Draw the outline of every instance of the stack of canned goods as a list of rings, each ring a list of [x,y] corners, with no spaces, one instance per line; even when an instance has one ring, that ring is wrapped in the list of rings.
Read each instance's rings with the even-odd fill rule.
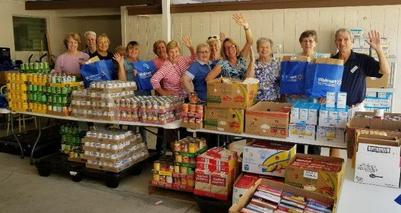
[[[188,137],[174,143],[174,158],[165,158],[154,162],[152,185],[159,186],[165,188],[170,188],[176,190],[189,191],[193,191],[195,182],[194,173],[196,165],[196,157],[201,154],[207,150],[206,141],[203,139]]]
[[[115,103],[119,110],[118,116],[119,120],[132,121],[138,121],[146,123],[150,123],[165,124],[177,120],[180,110],[183,99],[175,96],[136,96],[131,98],[118,99]]]
[[[82,140],[84,144],[83,148],[84,150],[84,155],[87,160],[86,166],[89,168],[93,168],[113,172],[119,172],[142,160],[146,159],[148,156],[147,146],[142,141],[140,134],[134,134],[130,131],[110,130],[97,130],[95,131],[88,131],[86,135]]]
[[[71,103],[72,111],[72,115],[76,117],[80,117],[96,119],[103,120],[114,120],[118,119],[118,109],[115,103],[117,99],[124,98],[133,97],[136,86],[135,82],[109,81],[105,81],[103,82],[93,82],[88,90],[80,90],[72,93],[72,99]]]
[[[76,82],[75,76],[59,75],[28,74],[28,91],[29,109],[34,112],[55,114],[62,115],[68,115],[70,111],[69,107],[70,101],[70,96],[72,91],[79,89],[82,86]]]
[[[186,103],[182,105],[182,111],[181,116],[182,126],[188,128],[198,129],[203,127],[203,121],[204,109],[203,111],[204,106],[201,104],[188,104]]]
[[[85,135],[85,131],[81,131],[77,124],[67,124],[66,125],[62,125],[60,128],[60,135],[62,136],[61,147],[61,151],[66,154],[69,155],[69,159],[72,160],[76,159],[77,160],[81,160],[83,156],[83,152],[81,142],[81,136]]]
[[[28,73],[42,73],[46,74],[50,73],[50,68],[48,62],[36,62],[32,63],[23,63],[20,68],[21,72]]]
[[[12,111],[17,111],[24,112],[28,110],[28,106],[27,85],[26,86],[27,79],[27,74],[19,73],[7,73],[6,75],[6,79],[7,83],[6,85],[8,89],[7,95],[9,102],[9,106]]]

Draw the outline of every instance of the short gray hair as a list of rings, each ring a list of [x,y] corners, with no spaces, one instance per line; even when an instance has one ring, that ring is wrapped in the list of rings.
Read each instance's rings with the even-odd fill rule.
[[[349,34],[351,41],[353,38],[353,36],[351,32],[348,28],[342,28],[338,29],[335,33],[335,38],[336,40],[339,33],[344,33],[344,32]]]
[[[273,48],[273,41],[271,39],[264,37],[259,38],[256,42],[257,49],[259,48],[262,43],[270,43],[271,48]]]
[[[84,33],[84,37],[87,38],[89,36],[94,36],[96,39],[96,33],[93,31],[87,31]]]

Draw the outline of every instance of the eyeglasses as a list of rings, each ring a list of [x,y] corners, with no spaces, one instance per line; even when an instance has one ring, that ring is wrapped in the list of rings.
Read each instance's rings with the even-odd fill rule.
[[[203,54],[209,53],[209,51],[199,51],[196,53]]]
[[[215,39],[219,39],[218,38],[217,36],[209,36],[207,40]]]
[[[236,45],[232,44],[232,45],[227,46],[229,45],[223,47],[225,48],[223,49],[236,48]]]

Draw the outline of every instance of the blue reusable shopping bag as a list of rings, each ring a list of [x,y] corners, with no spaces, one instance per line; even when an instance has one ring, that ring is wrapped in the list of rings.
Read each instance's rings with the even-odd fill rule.
[[[91,82],[98,81],[113,80],[114,66],[112,60],[102,60],[89,64],[85,64],[81,67],[80,72],[84,82],[85,87],[87,88],[90,84]]]
[[[304,94],[304,75],[306,71],[308,63],[307,61],[287,60],[289,61],[282,61],[281,64],[280,86],[280,94],[291,95],[297,95]]]
[[[139,62],[134,62],[133,65],[135,69],[137,72],[136,82],[138,86],[138,90],[151,90],[153,89],[152,85],[150,81],[152,76],[156,70],[157,69],[156,66],[153,61],[137,61]]]
[[[341,88],[342,79],[344,66],[339,64],[316,63],[308,64],[307,70],[305,74],[305,92],[308,97],[318,98],[326,96],[327,92],[339,92]],[[334,58],[330,60],[335,60]]]

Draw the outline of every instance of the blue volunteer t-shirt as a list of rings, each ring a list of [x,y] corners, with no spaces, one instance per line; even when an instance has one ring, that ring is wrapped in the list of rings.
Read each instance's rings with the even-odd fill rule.
[[[137,72],[136,81],[138,88],[138,90],[152,90],[153,88],[151,83],[150,80],[152,76],[156,70],[157,69],[156,66],[153,61],[140,61],[133,63],[134,67],[134,68]]]
[[[193,81],[194,86],[194,90],[197,94],[200,100],[202,101],[206,101],[207,99],[207,85],[205,79],[208,74],[211,70],[213,65],[210,63],[204,63],[198,60],[191,64],[191,65],[186,73]]]
[[[347,92],[347,105],[352,106],[363,102],[366,96],[366,77],[374,77],[381,78],[383,74],[379,73],[380,67],[379,62],[374,59],[374,58],[364,54],[354,53],[356,52],[351,51],[351,55],[345,63],[344,66],[344,70],[342,79],[341,92]],[[331,58],[340,58],[338,53]]]

